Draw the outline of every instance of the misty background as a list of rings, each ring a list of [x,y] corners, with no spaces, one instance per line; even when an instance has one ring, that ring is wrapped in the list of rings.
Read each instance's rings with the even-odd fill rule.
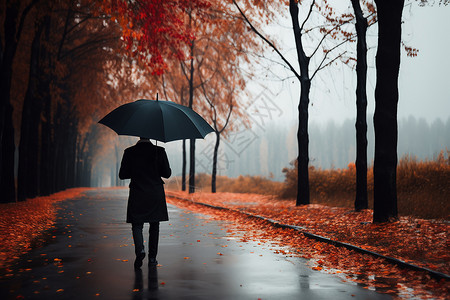
[[[284,181],[283,168],[288,167],[297,158],[297,142],[296,138],[297,124],[273,126],[264,129],[258,128],[242,133],[241,143],[248,143],[241,149],[229,140],[223,142],[220,150],[218,166],[218,174],[230,177],[237,177],[241,175],[264,176],[277,181]],[[355,162],[356,154],[356,144],[354,120],[348,119],[339,123],[332,120],[324,124],[311,123],[309,130],[310,143],[309,148],[311,166],[324,169],[337,168],[347,168],[349,164]],[[399,128],[398,153],[399,159],[406,155],[410,156],[419,160],[434,160],[442,150],[446,150],[450,142],[450,117],[445,122],[438,118],[430,124],[423,118],[418,119],[413,116],[399,120]],[[197,160],[196,170],[200,173],[207,173],[211,175],[213,138],[209,144],[204,145],[196,152]],[[181,152],[177,147],[169,146],[167,148],[169,159],[173,167],[174,175],[181,175]],[[372,121],[372,116],[368,116],[368,149],[369,165],[373,164],[372,158],[374,154],[374,134]]]
[[[402,38],[404,43],[419,50],[418,57],[409,57],[402,51],[399,80],[398,127],[398,158],[409,155],[420,160],[433,160],[443,150],[450,149],[450,59],[447,52],[450,47],[448,32],[450,28],[450,6],[430,6],[420,7],[416,4],[406,5],[403,13]],[[233,120],[236,130],[228,134],[226,139],[222,138],[219,150],[218,175],[233,177],[241,175],[264,176],[279,181],[284,181],[282,169],[291,165],[298,155],[296,135],[298,124],[299,83],[283,65],[272,63],[280,59],[269,51],[259,68],[258,73],[248,85],[249,94],[240,99],[248,104],[247,113],[252,127],[245,127],[240,120]],[[309,116],[309,141],[310,165],[320,168],[344,168],[355,161],[356,135],[355,131],[356,109],[355,101],[356,77],[355,70],[347,65],[337,64],[320,72],[312,82]],[[94,185],[106,186],[118,184],[117,175],[123,149],[137,142],[137,137],[115,137],[115,145],[99,159],[93,170]],[[373,163],[374,143],[373,120],[376,73],[375,65],[377,26],[371,26],[368,31],[368,82],[367,86],[368,164]],[[290,21],[286,18],[280,18],[279,22],[271,25],[265,32],[276,32],[282,51],[291,62],[295,63],[295,46]],[[211,134],[204,139],[196,141],[196,173],[212,173],[212,159],[215,136]],[[166,148],[174,176],[181,176],[181,141],[164,144],[157,142]],[[189,147],[187,142],[187,156]]]
[[[266,177],[276,181],[284,181],[283,168],[290,167],[297,156],[297,123],[263,127],[257,126],[233,133],[228,139],[222,141],[219,149],[218,172],[219,176],[237,177],[241,175],[260,176]],[[311,123],[309,128],[310,146],[310,165],[321,169],[340,168],[347,168],[349,164],[355,162],[356,154],[356,144],[354,120],[348,119],[342,122],[331,120],[324,124]],[[435,160],[441,151],[450,150],[450,116],[445,122],[439,118],[430,123],[423,118],[410,117],[399,120],[399,126],[398,155],[399,159],[407,155],[418,160]],[[119,142],[95,167],[94,172],[110,171],[100,176],[92,176],[98,180],[92,186],[105,186],[127,184],[117,180],[117,175],[124,149],[136,143],[139,138],[131,137],[119,137]],[[208,135],[205,140],[196,140],[196,173],[212,174],[212,156],[215,139],[213,135]],[[172,171],[172,176],[181,176],[182,165],[181,142],[173,142],[165,144],[157,143],[166,148]],[[368,116],[368,164],[373,165],[374,143],[374,136],[372,116]]]

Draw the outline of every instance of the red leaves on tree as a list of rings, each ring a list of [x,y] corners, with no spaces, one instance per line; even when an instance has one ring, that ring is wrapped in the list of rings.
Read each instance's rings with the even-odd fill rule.
[[[407,56],[412,57],[414,57],[418,55],[419,49],[408,46],[404,43],[402,41],[402,45],[406,52]]]
[[[195,38],[194,34],[186,16],[190,14],[195,14],[201,16],[210,5],[208,1],[202,0],[150,0],[136,1],[104,0],[100,8],[122,27],[122,38],[126,52],[130,55],[138,58],[147,63],[153,74],[161,75],[167,67],[166,60],[171,58],[184,59],[187,53],[186,49]]]

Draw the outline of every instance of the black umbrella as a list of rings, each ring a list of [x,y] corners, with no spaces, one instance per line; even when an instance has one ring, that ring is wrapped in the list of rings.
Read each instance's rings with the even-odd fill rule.
[[[112,111],[98,122],[107,126],[120,135],[127,135],[153,139],[164,142],[186,139],[204,138],[206,135],[214,130],[201,116],[191,109],[185,106],[168,101],[164,101],[140,99],[140,100],[122,105]]]

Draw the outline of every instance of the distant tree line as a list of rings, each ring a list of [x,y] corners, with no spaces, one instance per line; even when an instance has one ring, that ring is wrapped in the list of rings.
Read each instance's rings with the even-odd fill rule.
[[[298,180],[297,205],[309,204],[308,174],[310,159],[314,159],[314,153],[310,152],[308,114],[311,83],[317,72],[339,60],[345,63],[356,61],[358,84],[356,91],[358,103],[356,129],[356,174],[358,187],[366,186],[367,151],[366,134],[366,92],[364,88],[367,66],[364,59],[368,47],[357,47],[357,60],[339,46],[357,39],[359,46],[364,46],[366,26],[376,19],[378,24],[378,45],[376,59],[377,82],[375,89],[375,110],[373,121],[375,127],[374,174],[374,222],[385,222],[397,217],[396,183],[398,78],[401,46],[413,57],[417,51],[401,43],[401,22],[404,0],[375,0],[376,7],[368,2],[364,13],[356,0],[352,2],[356,16],[356,35],[353,29],[354,14],[350,13],[337,14],[327,1],[289,1],[289,13],[292,19],[297,58],[291,64],[274,45],[257,30],[258,24],[248,16],[260,16],[269,24],[281,12],[286,13],[284,4],[277,3],[272,11],[264,2],[253,0],[232,1],[236,9],[231,12],[226,5],[231,3],[196,0],[186,2],[154,0],[132,1],[29,1],[7,0],[1,2],[3,26],[0,31],[0,191],[4,202],[21,200],[90,182],[91,168],[102,135],[95,125],[95,117],[117,105],[118,98],[131,99],[162,88],[165,94],[172,92],[180,97],[178,103],[187,100],[189,107],[195,107],[194,99],[202,97],[208,100],[196,109],[209,113],[217,135],[214,154],[212,190],[221,132],[233,125],[229,118],[241,102],[234,102],[235,94],[245,88],[245,78],[239,78],[239,62],[251,62],[246,55],[249,49],[259,49],[259,37],[276,52],[297,80],[301,91],[299,97],[297,141]],[[286,149],[280,150],[281,142],[270,143],[268,138],[261,136],[259,148],[253,143],[246,145],[252,156],[259,152],[259,163],[250,156],[247,161],[264,173],[287,157]],[[148,63],[151,75],[161,75],[173,63],[177,65],[186,85],[178,86],[179,78],[162,77],[156,78],[134,71],[139,63]],[[195,191],[195,141],[190,141],[189,193]],[[338,132],[321,143],[329,147],[335,140],[350,145],[350,136]],[[331,155],[336,158],[353,153],[339,146]],[[356,211],[367,207],[367,195],[362,195],[359,207],[355,204]],[[314,15],[322,15],[319,25],[305,23]],[[309,54],[304,45],[308,39],[316,42]],[[318,36],[310,38],[306,35],[314,30]],[[248,25],[256,35],[247,35]],[[135,84],[143,77],[147,82]],[[270,157],[273,149],[278,158]],[[425,128],[419,124],[419,132]],[[220,64],[218,57],[225,58]]]
[[[407,118],[399,120],[398,129],[399,134],[398,147],[398,153],[399,157],[408,154],[415,156],[421,160],[431,160],[437,157],[440,151],[450,147],[450,117],[445,122],[440,119],[436,119],[431,124],[422,118],[417,118],[411,116]],[[354,125],[352,121],[346,120],[341,124],[337,124],[330,122],[323,127],[315,125],[311,126],[311,132],[315,132],[311,139],[311,151],[312,165],[325,169],[334,168],[346,168],[350,162],[354,162],[355,152],[355,143],[352,138],[352,134],[354,131]],[[371,147],[374,143],[374,136],[373,127],[369,122],[368,131],[368,162],[373,164],[374,151]]]
[[[121,60],[111,49],[117,47],[120,36],[117,25],[95,14],[93,5],[83,5],[76,1],[25,1],[9,0],[1,2],[0,53],[0,145],[0,202],[8,202],[21,201],[41,195],[46,195],[71,187],[88,185],[90,181],[92,159],[97,147],[99,138],[97,128],[91,128],[92,118],[103,98],[102,89],[108,85],[104,71]]]
[[[116,158],[122,154],[112,140],[117,137],[98,125],[97,121],[109,111],[121,104],[142,98],[153,99],[158,91],[166,95],[165,99],[184,104],[205,115],[215,128],[218,148],[220,135],[232,128],[228,121],[240,115],[240,102],[235,102],[246,83],[238,67],[246,55],[247,49],[258,46],[243,34],[246,28],[227,8],[228,3],[199,0],[181,2],[156,0],[134,1],[76,1],[2,0],[0,4],[0,192],[0,202],[22,201],[77,186],[88,186],[92,182],[91,178],[94,162],[112,147]],[[190,190],[195,188],[195,164],[190,163]],[[117,162],[109,176],[113,184],[119,184],[114,175],[118,169]],[[195,159],[195,144],[192,140],[190,157]]]
[[[255,131],[257,138],[238,155],[227,143],[222,149],[222,162],[219,158],[219,174],[230,177],[237,177],[241,175],[263,176],[279,181],[284,181],[284,176],[281,171],[296,159],[295,123],[288,130],[284,125],[270,127],[263,130]],[[356,148],[354,120],[347,119],[341,123],[330,121],[324,124],[310,123],[310,165],[324,169],[340,169],[347,168],[350,163],[355,163]],[[407,154],[422,160],[434,160],[441,151],[450,148],[450,117],[445,121],[438,119],[430,123],[423,118],[410,117],[399,120],[398,129],[399,134],[398,149],[399,158]],[[372,122],[368,122],[368,164],[373,166],[374,148],[374,134]],[[176,171],[177,169],[177,153],[173,152],[170,157]],[[200,167],[199,172],[209,173],[209,171]],[[206,159],[199,155],[198,160]],[[369,120],[373,117],[369,116]]]

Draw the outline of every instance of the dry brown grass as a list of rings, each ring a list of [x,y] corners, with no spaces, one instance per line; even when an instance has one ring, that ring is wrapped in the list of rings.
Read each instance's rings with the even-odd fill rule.
[[[443,150],[435,161],[419,161],[415,158],[410,156],[404,156],[399,161],[397,169],[397,193],[399,214],[431,219],[450,219],[450,150],[445,152]],[[326,170],[310,168],[310,180],[311,202],[335,206],[353,207],[356,190],[356,170],[354,164],[349,164],[347,169]],[[295,198],[297,176],[295,168],[284,170],[286,177],[286,185],[281,195],[282,198]],[[369,208],[373,208],[373,170],[371,166],[368,171],[368,190]]]
[[[410,156],[405,156],[399,160],[397,171],[398,210],[400,215],[411,216],[428,219],[441,219],[450,220],[450,151],[442,151],[435,161],[420,161]],[[325,170],[311,167],[309,172],[310,184],[311,203],[315,203],[343,207],[353,207],[356,191],[356,171],[355,166],[352,162],[346,169],[331,169]],[[297,191],[297,171],[294,167],[283,169],[286,178],[284,183],[272,181],[268,178],[256,176],[241,176],[237,178],[230,178],[223,176],[217,177],[217,192],[252,193],[267,195],[275,195],[282,199],[295,199]],[[197,189],[206,192],[211,191],[211,176],[204,174],[199,174],[196,178]],[[368,192],[369,208],[373,208],[373,170],[369,167],[368,174]],[[167,187],[175,190],[180,190],[179,179],[170,181]]]
[[[217,176],[216,191],[219,192],[246,193],[252,193],[266,195],[276,195],[280,194],[285,184],[281,182],[275,182],[268,178],[260,176],[240,176],[237,178],[231,178],[224,176]],[[211,175],[202,173],[197,175],[196,176],[196,190],[200,191],[209,192],[211,191]],[[166,183],[166,188],[174,190],[181,190],[181,180],[177,176]]]

